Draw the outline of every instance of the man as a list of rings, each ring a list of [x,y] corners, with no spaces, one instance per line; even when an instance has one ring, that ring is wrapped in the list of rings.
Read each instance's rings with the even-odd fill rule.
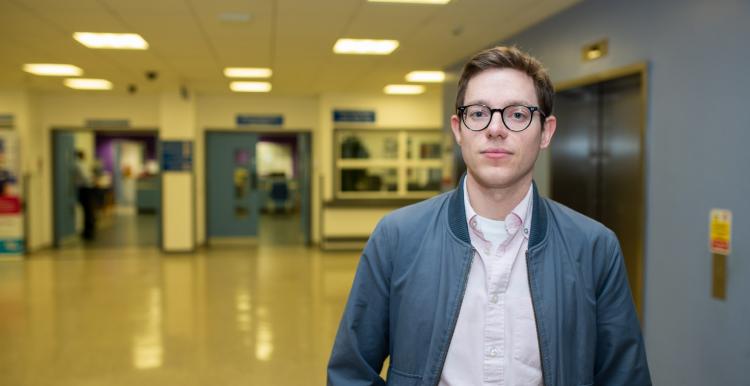
[[[639,324],[631,298],[620,248],[615,235],[601,224],[540,196],[532,182],[533,167],[540,150],[548,146],[556,128],[556,118],[552,115],[553,87],[540,62],[515,48],[497,47],[479,53],[467,63],[461,75],[451,127],[468,170],[454,191],[390,213],[379,223],[364,249],[327,369],[329,385],[384,385],[379,375],[386,356],[391,358],[387,378],[390,385],[651,385]]]
[[[84,228],[82,234],[83,239],[89,241],[94,239],[95,235],[96,219],[95,210],[96,200],[93,181],[92,174],[85,161],[85,156],[84,152],[80,150],[76,150],[75,179],[78,200],[82,208],[84,216]]]

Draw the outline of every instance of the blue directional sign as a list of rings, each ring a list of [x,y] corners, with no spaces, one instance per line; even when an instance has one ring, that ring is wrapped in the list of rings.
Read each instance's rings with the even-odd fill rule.
[[[273,126],[282,126],[284,121],[283,115],[259,115],[241,114],[236,115],[236,122],[237,126],[250,126],[254,125]]]
[[[355,122],[374,123],[376,119],[375,111],[367,110],[337,110],[339,109],[333,111],[333,118],[334,122]]]

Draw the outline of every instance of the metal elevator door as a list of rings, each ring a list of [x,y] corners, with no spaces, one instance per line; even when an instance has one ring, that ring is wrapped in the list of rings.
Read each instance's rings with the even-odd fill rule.
[[[644,223],[643,174],[643,97],[641,72],[611,80],[558,92],[555,101],[555,114],[558,118],[558,126],[551,145],[551,194],[553,199],[603,223],[617,234],[622,248],[631,288],[636,305],[640,312],[642,295],[641,290]]]

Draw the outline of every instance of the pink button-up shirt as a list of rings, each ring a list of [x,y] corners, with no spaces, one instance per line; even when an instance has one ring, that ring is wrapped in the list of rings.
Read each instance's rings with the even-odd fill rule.
[[[440,381],[440,386],[491,385],[542,385],[542,377],[538,339],[534,314],[531,302],[525,253],[528,247],[532,208],[532,190],[531,186],[525,197],[504,219],[508,237],[491,251],[492,243],[483,235],[478,215],[470,205],[467,187],[464,182],[465,207],[471,242],[475,252],[470,270],[465,294]]]

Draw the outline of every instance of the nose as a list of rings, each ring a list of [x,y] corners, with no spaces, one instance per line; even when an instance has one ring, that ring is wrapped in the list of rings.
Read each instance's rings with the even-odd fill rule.
[[[489,137],[494,137],[498,136],[502,138],[507,137],[509,131],[503,122],[501,112],[499,111],[494,111],[491,116],[490,123],[485,131]]]

